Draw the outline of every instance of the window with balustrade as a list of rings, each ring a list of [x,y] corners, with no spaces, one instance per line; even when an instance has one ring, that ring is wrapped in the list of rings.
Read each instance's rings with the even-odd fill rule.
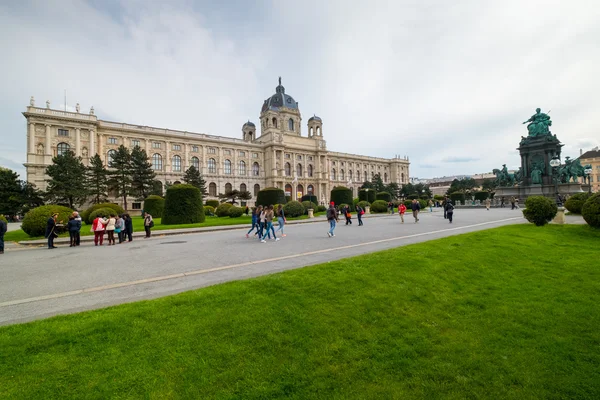
[[[285,176],[291,176],[291,167],[290,163],[285,163]]]
[[[162,171],[163,168],[162,157],[160,154],[155,153],[152,157],[152,168],[153,170]]]
[[[69,131],[66,129],[58,129],[58,136],[67,137],[69,136]]]

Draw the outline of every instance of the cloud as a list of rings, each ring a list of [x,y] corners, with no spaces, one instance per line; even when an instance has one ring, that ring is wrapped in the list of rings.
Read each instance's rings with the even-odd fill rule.
[[[465,156],[463,157],[452,156],[454,157],[447,157],[442,160],[443,162],[450,163],[461,163],[474,162],[479,160],[479,158]]]
[[[419,167],[425,169],[437,169],[441,167],[439,165],[427,164],[419,164]]]

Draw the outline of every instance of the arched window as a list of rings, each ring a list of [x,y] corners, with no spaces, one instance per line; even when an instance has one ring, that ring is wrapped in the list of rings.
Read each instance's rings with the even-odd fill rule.
[[[246,163],[243,161],[239,161],[238,166],[238,174],[241,176],[245,176],[246,174]]]
[[[334,167],[331,172],[331,180],[334,181],[336,180],[336,171]]]
[[[299,184],[298,186],[297,184],[296,191],[297,192],[294,197],[298,197],[298,194],[300,199],[303,195],[304,197],[304,190],[303,185]]]
[[[340,180],[344,181],[345,179],[345,173],[343,169],[341,170],[340,171]]]
[[[285,187],[285,196],[290,196],[291,198],[292,194],[292,186],[290,184],[286,184]]]
[[[162,161],[162,157],[160,154],[156,153],[152,155],[152,169],[155,170],[162,171],[163,166]]]
[[[200,163],[198,158],[196,157],[192,157],[191,160],[191,166],[192,166],[198,170],[200,169]]]
[[[321,136],[321,131],[320,127],[317,127],[316,130],[316,136]]]
[[[289,162],[285,164],[285,175],[287,176],[291,176],[291,166]]]
[[[240,186],[240,192],[244,192],[248,190],[247,189],[246,184],[243,184],[243,182]]]
[[[289,131],[294,131],[294,122],[292,118],[291,117],[288,121],[288,127]]]
[[[301,178],[303,175],[303,169],[301,164],[298,164],[296,168],[296,172],[298,177]]]
[[[254,164],[253,162],[252,172],[253,176],[259,176],[260,170],[259,165],[256,161]]]
[[[277,119],[274,117],[272,120],[273,127],[277,128]]]
[[[368,175],[367,171],[364,171],[364,180],[365,182],[368,181]]]
[[[173,185],[179,185],[182,183],[180,181],[177,181],[173,182]]]
[[[217,193],[217,187],[215,183],[213,182],[212,181],[209,185],[209,196],[216,197]]]
[[[356,171],[356,176],[357,180],[359,180],[360,182],[361,175],[359,170]]]
[[[232,191],[232,185],[230,183],[226,183],[225,186],[225,192],[227,193]]]
[[[254,187],[254,197],[257,197],[260,190],[260,186],[259,184],[255,184]]]
[[[388,178],[387,173],[384,173],[384,183],[387,183]]]
[[[352,170],[349,170],[348,172],[348,176],[349,180],[352,180],[353,176],[353,174]]]
[[[175,172],[181,172],[181,157],[177,155],[174,155],[172,159],[172,171]]]
[[[115,157],[117,153],[116,151],[111,149],[107,153],[107,164],[110,168],[112,162],[114,161],[114,157]]]
[[[208,161],[208,172],[213,174],[216,173],[216,163],[215,159],[211,158]]]
[[[307,168],[308,176],[309,177],[313,177],[313,167],[310,163]]]
[[[57,145],[57,155],[60,156],[64,154],[68,151],[70,150],[70,145],[62,142]]]
[[[225,160],[224,161],[224,174],[230,175],[231,173],[231,161],[227,159]]]

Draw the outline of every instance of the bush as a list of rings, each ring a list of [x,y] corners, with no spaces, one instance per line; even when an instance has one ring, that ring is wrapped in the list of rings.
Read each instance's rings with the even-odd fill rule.
[[[419,197],[419,195],[415,194],[411,195],[407,196],[407,197],[409,200],[418,199]]]
[[[570,212],[574,214],[581,214],[583,205],[591,196],[589,193],[578,193],[569,197],[565,203],[565,208]]]
[[[354,209],[356,209],[356,205],[360,202],[360,199],[358,198],[353,198],[353,203]]]
[[[352,192],[349,188],[342,186],[338,186],[331,189],[330,201],[333,202],[336,206],[342,204],[346,204],[350,205],[351,209],[353,208],[353,201]]]
[[[144,211],[147,212],[151,215],[156,218],[162,218],[163,213],[164,209],[165,200],[161,197],[156,195],[149,195],[144,201]]]
[[[7,223],[8,225],[8,221],[4,215],[0,214],[0,220],[4,221],[6,225]]]
[[[245,209],[245,207],[241,207],[233,206],[229,208],[229,217],[232,218],[237,218],[241,217],[244,213]]]
[[[327,209],[327,207],[323,205],[318,205],[317,208],[317,212],[325,212]]]
[[[390,193],[386,192],[380,192],[376,194],[376,200],[382,200],[387,202],[391,202],[392,198]]]
[[[89,217],[91,222],[91,223],[101,214],[104,218],[108,218],[111,214],[115,214],[114,210],[110,208],[101,208],[92,212]]]
[[[589,198],[584,204],[582,208],[581,213],[585,221],[592,227],[596,228],[600,228],[600,193],[596,193]]]
[[[450,198],[455,206],[457,203],[457,201],[460,201],[463,205],[465,201],[465,194],[461,192],[455,192],[450,194]]]
[[[267,188],[260,190],[257,196],[256,205],[267,206],[273,204],[286,204],[287,202],[285,194],[283,190],[278,188],[274,188],[270,187],[272,188]]]
[[[424,200],[420,199],[419,201],[418,199],[420,206],[421,210],[422,210],[428,207],[428,200]]]
[[[371,213],[386,213],[388,210],[388,206],[386,201],[380,200],[376,200],[371,204],[371,208],[370,209]]]
[[[317,204],[314,203],[309,201],[303,201],[302,204],[305,210],[304,214],[308,214],[308,210],[311,209],[316,210],[317,208]]]
[[[365,201],[359,201],[357,204],[357,206],[359,206],[364,210],[367,208],[365,207],[372,205],[369,202]]]
[[[428,201],[429,200],[429,196],[427,195],[422,195],[421,194],[420,199]]]
[[[116,216],[125,212],[123,208],[116,204],[112,203],[99,203],[101,204],[96,204],[90,207],[86,210],[81,213],[82,221],[89,225],[93,222],[93,219],[90,219],[90,214],[94,211],[103,208],[109,208],[115,211]]]
[[[204,205],[204,211],[206,216],[214,216],[215,214],[215,208],[211,206],[206,205],[205,207]]]
[[[373,203],[376,199],[376,192],[372,189],[366,190],[368,189],[360,189],[359,192],[359,200],[362,201],[366,201],[370,203]]]
[[[69,216],[74,212],[67,207],[55,205],[45,205],[33,209],[26,213],[22,222],[22,230],[30,236],[44,236],[46,229],[48,219],[52,216],[53,213],[59,213],[57,221],[62,221],[66,226]],[[64,231],[65,227],[57,228],[58,232]]]
[[[297,201],[290,201],[283,206],[283,209],[286,216],[293,217],[298,217],[302,215],[303,215],[305,210],[303,204]]]
[[[229,216],[229,211],[231,207],[233,207],[234,206],[230,203],[222,203],[216,208],[215,213],[218,217],[225,217]]]
[[[164,225],[201,223],[205,221],[204,209],[200,190],[195,186],[187,184],[179,184],[171,186],[167,189],[163,214],[161,223]]]
[[[523,214],[528,221],[535,224],[537,226],[543,226],[552,220],[557,215],[557,206],[554,201],[546,197],[540,196],[529,196],[525,203],[526,208],[523,210]]]
[[[474,192],[474,194],[475,200],[484,201],[489,197],[489,192],[485,191],[481,191],[477,192]]]
[[[410,208],[412,204],[412,200],[406,200],[402,203],[407,207],[408,210]]]
[[[220,202],[217,200],[208,200],[204,203],[208,206],[214,207],[212,208],[215,209],[220,205]]]
[[[441,201],[445,200],[444,199],[444,196],[440,195],[434,195],[434,200]]]
[[[306,201],[308,201],[313,203],[318,204],[318,200],[316,196],[314,195],[309,195],[311,194],[302,196],[301,201],[303,203]]]

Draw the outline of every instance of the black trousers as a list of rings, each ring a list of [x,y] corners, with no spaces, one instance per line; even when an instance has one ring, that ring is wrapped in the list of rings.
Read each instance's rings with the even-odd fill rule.
[[[151,228],[149,226],[145,226],[146,237],[151,237]]]
[[[128,241],[131,242],[132,240],[132,234],[133,232],[128,230],[126,233],[128,238]]]
[[[361,217],[360,213],[357,213],[357,217],[359,225],[359,226],[363,225],[362,219],[362,215]]]
[[[70,237],[70,246],[76,246],[77,244],[77,232],[75,231],[69,231]]]
[[[453,217],[453,212],[448,212],[447,215],[447,219],[449,219],[449,222],[452,223]]]
[[[54,240],[55,236],[53,232],[48,236],[48,248],[53,248],[54,246]]]
[[[4,234],[0,234],[0,252],[4,252]]]

